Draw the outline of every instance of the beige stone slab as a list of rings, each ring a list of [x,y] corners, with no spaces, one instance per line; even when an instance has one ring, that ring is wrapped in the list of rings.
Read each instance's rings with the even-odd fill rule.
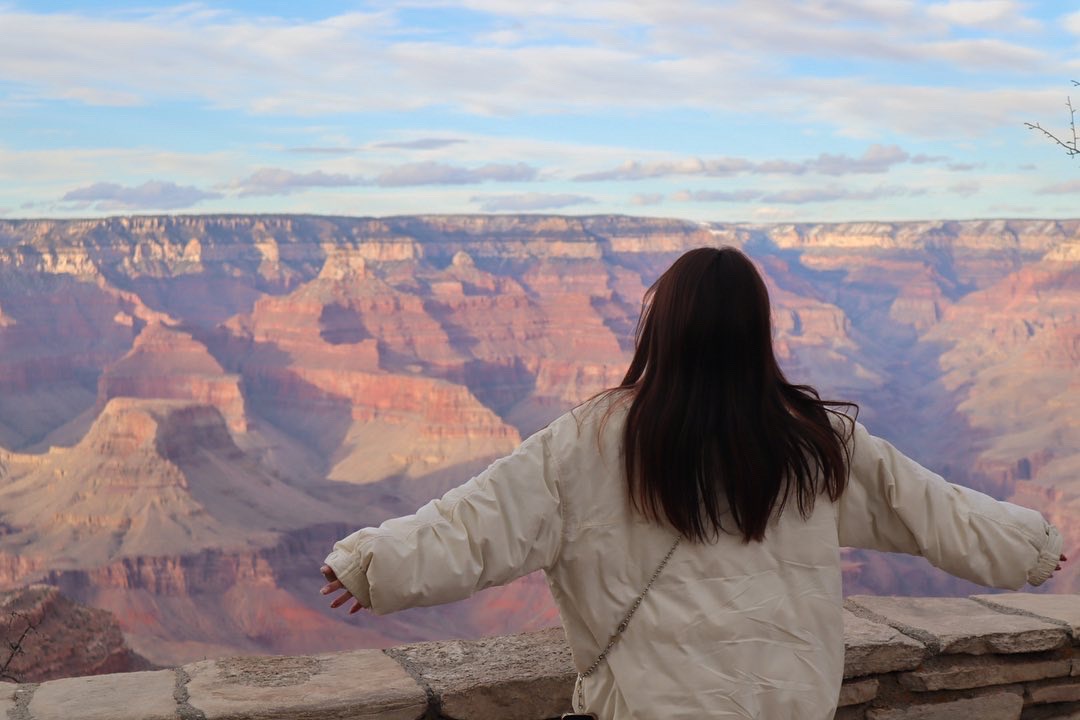
[[[897,680],[901,686],[914,691],[954,690],[1001,685],[1067,676],[1071,669],[1071,659],[1031,660],[1021,657],[1005,655],[984,655],[978,656],[948,655],[931,658],[915,670],[897,674]]]
[[[861,680],[853,681],[843,683],[840,691],[839,698],[838,707],[843,707],[868,702],[877,696],[879,685],[879,681],[875,678],[869,678]]]
[[[1080,702],[1080,682],[1070,682],[1066,683],[1057,683],[1038,686],[1028,686],[1027,691],[1028,701],[1034,704],[1051,703]]]
[[[570,710],[575,673],[565,635],[561,627],[544,631],[472,641],[457,641],[419,644],[390,649],[387,653],[401,660],[417,672],[440,700],[441,714],[452,718],[497,718],[501,720],[532,720],[555,717]]]
[[[5,720],[9,717],[9,713],[16,707],[15,694],[19,686],[15,683],[4,681],[0,683],[0,720]]]
[[[182,668],[191,678],[186,685],[189,706],[205,714],[206,720],[381,720],[418,720],[427,710],[427,694],[398,663],[377,649],[314,656],[278,657],[236,657],[193,663]]]
[[[1058,621],[1067,624],[1074,639],[1080,641],[1080,594],[1053,594],[1010,593],[972,596],[980,602],[998,607],[1006,611],[1017,611]]]
[[[902,634],[887,624],[872,622],[845,610],[843,614],[845,649],[845,678],[911,669],[917,667],[928,653],[924,645]]]
[[[871,709],[867,711],[865,720],[1019,720],[1023,707],[1023,700],[1019,695],[1011,693],[997,693],[979,697],[932,704],[910,706],[901,708]]]
[[[40,684],[34,693],[28,708],[30,716],[35,720],[69,720],[74,717],[83,720],[171,720],[175,718],[176,704],[173,694],[176,682],[176,673],[171,670],[162,670],[57,679]]]
[[[968,598],[943,598],[852,596],[847,599],[847,607],[854,606],[879,616],[890,625],[925,642],[932,650],[942,653],[964,653],[973,654],[1033,652],[1057,648],[1071,643],[1068,631],[1061,625],[1033,617],[1003,613]]]

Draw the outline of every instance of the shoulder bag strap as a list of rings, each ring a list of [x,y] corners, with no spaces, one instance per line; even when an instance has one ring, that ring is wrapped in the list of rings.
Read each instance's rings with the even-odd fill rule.
[[[681,536],[676,536],[669,550],[654,572],[643,590],[634,601],[623,619],[619,624],[606,646],[594,661],[584,672],[578,673],[575,685],[575,696],[572,704],[576,713],[584,710],[583,691],[583,680],[592,675],[608,655],[626,629],[631,619],[651,587],[666,565],[681,541]]]

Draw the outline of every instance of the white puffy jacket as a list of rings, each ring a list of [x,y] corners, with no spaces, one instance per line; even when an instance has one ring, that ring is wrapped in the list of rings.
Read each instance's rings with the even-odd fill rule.
[[[791,508],[772,521],[762,542],[743,544],[739,536],[726,535],[714,544],[681,543],[605,663],[581,685],[586,708],[604,720],[738,718],[825,720],[834,716],[844,664],[839,547],[848,546],[921,555],[950,573],[987,586],[1015,589],[1047,580],[1056,565],[1062,542],[1057,530],[1038,513],[944,481],[856,423],[848,488],[836,504],[821,496],[808,520]],[[485,471],[409,516],[358,531],[337,542],[326,560],[347,589],[376,614],[457,600],[539,569],[546,572],[579,672],[592,663],[673,542],[671,529],[648,523],[630,509],[619,449],[626,409],[614,411],[597,439],[605,401],[597,401],[558,418]]]

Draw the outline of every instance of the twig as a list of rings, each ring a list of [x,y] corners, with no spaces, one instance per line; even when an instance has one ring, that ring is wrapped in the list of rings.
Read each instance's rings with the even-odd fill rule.
[[[0,680],[8,680],[16,682],[20,682],[19,678],[9,673],[8,669],[18,654],[24,652],[23,643],[27,635],[36,629],[36,625],[27,620],[26,626],[23,630],[18,639],[14,642],[8,642],[10,653],[7,658],[0,666]],[[19,613],[12,611],[11,615],[14,618],[22,617]]]
[[[1066,150],[1068,156],[1073,156],[1080,155],[1080,145],[1078,145],[1078,138],[1076,122],[1076,110],[1071,102],[1071,97],[1067,96],[1066,101],[1066,105],[1069,111],[1069,126],[1071,134],[1071,141],[1062,139],[1039,124],[1026,122],[1024,124],[1027,128],[1040,131],[1053,142]],[[1080,81],[1072,80],[1073,86],[1080,86]]]

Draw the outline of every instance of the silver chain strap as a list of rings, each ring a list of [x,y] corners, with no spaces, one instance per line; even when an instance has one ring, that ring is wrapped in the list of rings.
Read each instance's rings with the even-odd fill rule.
[[[637,596],[623,619],[619,624],[607,644],[594,661],[584,672],[577,673],[575,710],[580,710],[584,708],[583,691],[583,680],[591,676],[605,659],[625,631],[631,619],[651,587],[659,576],[680,543],[682,537],[677,535],[671,547],[652,575],[642,592]]]

